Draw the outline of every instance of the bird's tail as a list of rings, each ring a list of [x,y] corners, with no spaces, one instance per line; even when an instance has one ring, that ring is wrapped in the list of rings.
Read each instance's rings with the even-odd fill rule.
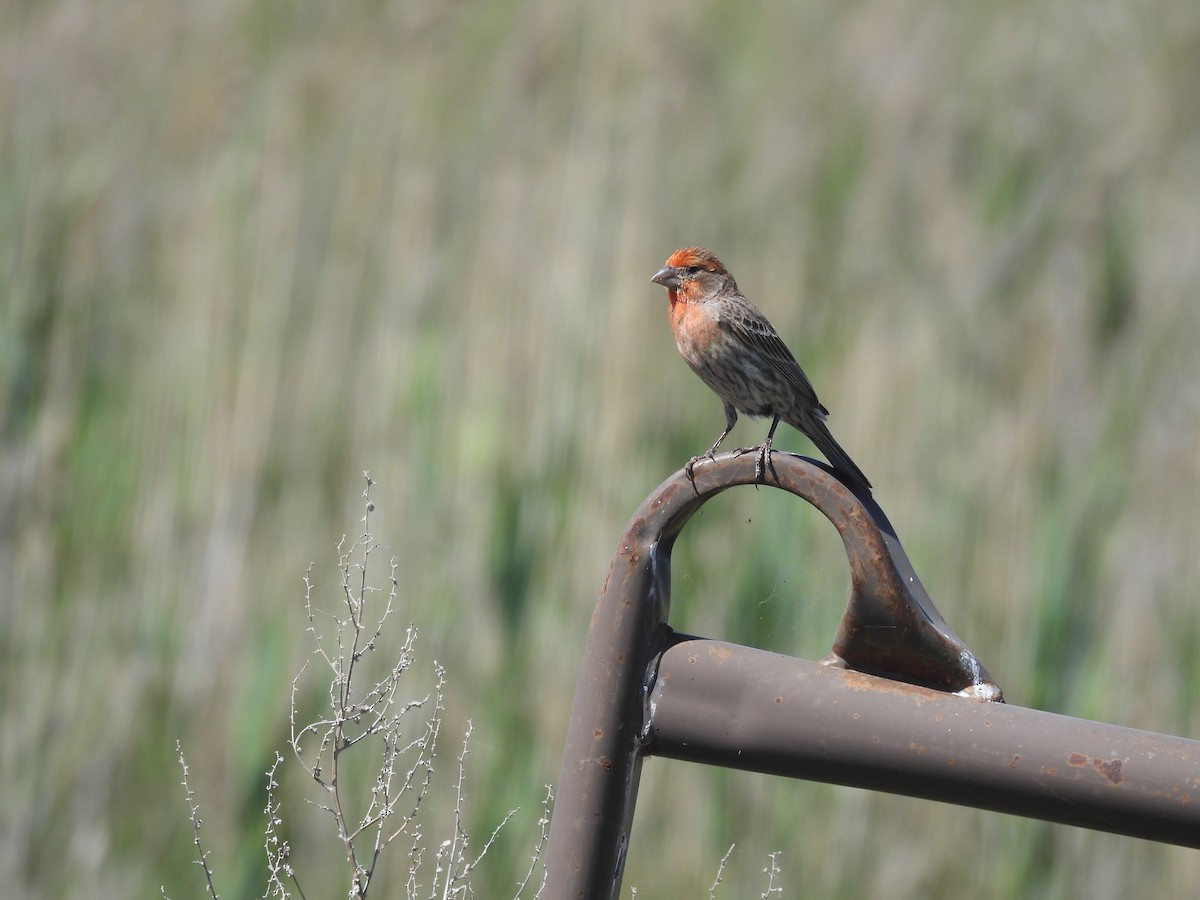
[[[828,460],[843,482],[856,491],[870,495],[872,486],[868,479],[833,437],[822,419],[815,416],[806,416],[802,427],[797,428],[805,433]]]

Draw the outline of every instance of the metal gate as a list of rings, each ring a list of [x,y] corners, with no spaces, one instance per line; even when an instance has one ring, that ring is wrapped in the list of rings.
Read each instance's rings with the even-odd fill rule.
[[[547,847],[545,897],[616,898],[619,891],[643,758],[651,755],[903,794],[1200,848],[1200,742],[1008,705],[991,676],[935,610],[879,505],[857,497],[815,462],[776,451],[769,482],[817,506],[841,534],[850,567],[852,591],[829,656],[819,663],[674,632],[669,625],[672,545],[692,515],[709,499],[732,486],[754,484],[754,454],[724,456],[697,468],[694,485],[681,471],[661,485],[635,512],[618,546],[591,621],[578,677]]]

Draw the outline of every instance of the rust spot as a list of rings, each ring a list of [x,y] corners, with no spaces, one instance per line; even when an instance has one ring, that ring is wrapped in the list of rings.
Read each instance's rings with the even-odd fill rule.
[[[852,719],[856,721],[860,719],[860,713],[856,712],[852,714]]]
[[[625,659],[625,653],[618,653],[616,659],[618,663],[623,663]]]
[[[698,657],[693,654],[688,656],[688,660],[689,664],[696,664],[698,661]]]
[[[1123,763],[1121,759],[1106,760],[1096,757],[1089,757],[1085,754],[1080,752],[1072,752],[1067,759],[1068,764],[1075,768],[1091,767],[1110,782],[1115,785],[1120,784],[1126,781],[1123,775]]]
[[[1020,754],[1015,754],[1008,764],[1010,768],[1015,768],[1019,765],[1023,758]]]
[[[611,760],[607,757],[600,757],[597,761],[600,766],[606,771],[611,771],[612,767]]]
[[[780,696],[776,696],[774,699],[775,704],[779,705],[783,703],[783,698]]]
[[[937,698],[945,696],[934,690],[870,675],[845,667],[844,661],[822,663],[826,669],[837,674],[849,689],[876,693],[882,692],[909,697],[918,701],[928,698]]]
[[[844,680],[847,686],[856,691],[873,691],[877,689],[877,680],[849,669],[839,669],[837,670]]]
[[[1095,758],[1090,761],[1094,769],[1105,777],[1108,781],[1114,785],[1124,783],[1125,779],[1122,774],[1123,762],[1119,759],[1114,759],[1110,761]]]
[[[710,646],[708,651],[710,656],[713,656],[722,661],[728,659],[732,654],[731,648],[725,647],[716,647]]]
[[[603,737],[603,730],[599,728],[595,728],[593,731],[593,738],[598,740]]]
[[[957,764],[957,759],[954,757],[947,758],[947,763],[949,766],[953,766]]]
[[[1057,776],[1059,770],[1055,767],[1043,767],[1041,770],[1041,774],[1050,776],[1052,777]]]

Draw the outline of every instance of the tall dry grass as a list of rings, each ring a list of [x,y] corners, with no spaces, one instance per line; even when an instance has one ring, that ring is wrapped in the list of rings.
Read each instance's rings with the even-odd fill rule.
[[[545,782],[555,777],[579,646],[615,540],[636,503],[720,429],[720,406],[675,358],[651,273],[677,244],[711,245],[789,341],[833,411],[833,430],[868,474],[939,607],[1017,703],[1184,735],[1200,735],[1200,303],[1200,7],[1188,2],[772,4],[138,2],[111,6],[74,2],[0,5],[0,698],[0,880],[27,898],[199,893],[173,750],[180,737],[227,895],[261,892],[262,774],[286,736],[288,685],[304,654],[302,573],[315,559],[319,590],[336,590],[334,542],[355,526],[361,469],[377,477],[375,532],[400,562],[407,613],[422,628],[418,651],[448,667],[449,734],[474,719],[469,818],[484,833],[512,805],[526,808],[497,844],[479,890],[504,897],[523,871]],[[824,897],[1182,897],[1200,892],[1200,862],[1187,851],[917,801],[649,762],[626,877],[642,896],[703,896],[728,843],[740,845],[723,876],[728,897],[758,892],[771,849],[792,892]],[[781,496],[746,491],[710,504],[677,549],[675,614],[679,627],[809,655],[824,653],[846,588],[837,542],[818,516]],[[336,890],[335,841],[300,816],[293,841],[318,896]],[[745,424],[732,439],[754,443],[761,426]],[[780,446],[812,452],[794,433]]]

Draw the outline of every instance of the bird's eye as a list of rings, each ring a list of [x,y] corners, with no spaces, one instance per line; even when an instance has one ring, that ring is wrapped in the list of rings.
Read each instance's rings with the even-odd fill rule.
[[[699,266],[693,265],[688,267],[686,271],[690,275],[697,275],[701,270]]]

